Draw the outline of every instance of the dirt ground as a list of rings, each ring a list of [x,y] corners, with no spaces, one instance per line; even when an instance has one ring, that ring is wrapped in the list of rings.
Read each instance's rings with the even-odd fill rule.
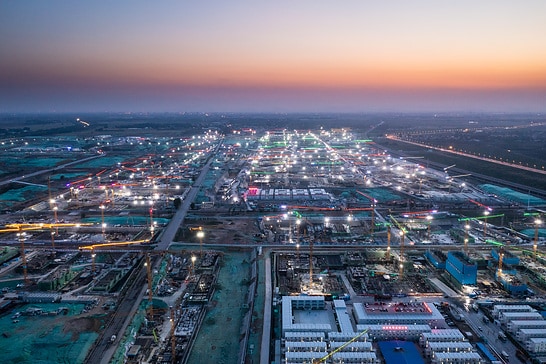
[[[246,218],[233,218],[227,217],[208,220],[186,220],[186,223],[193,228],[197,227],[201,227],[205,233],[205,237],[203,241],[204,246],[208,243],[218,243],[222,244],[227,243],[237,244],[257,241],[254,235],[259,233],[259,230],[255,220],[250,217]],[[182,235],[181,240],[199,242],[192,231],[185,231]]]
[[[100,317],[98,316],[89,316],[85,317],[77,317],[69,320],[65,323],[63,328],[63,332],[72,334],[72,340],[78,340],[80,333],[85,332],[94,332],[99,333],[104,324],[104,320],[105,316]]]

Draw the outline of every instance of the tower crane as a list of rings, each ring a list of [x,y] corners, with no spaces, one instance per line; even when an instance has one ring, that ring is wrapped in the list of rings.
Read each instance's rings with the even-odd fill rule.
[[[25,231],[35,231],[46,230],[50,229],[52,233],[53,228],[64,227],[77,227],[85,225],[93,225],[91,224],[67,223],[14,223],[12,224],[6,224],[3,229],[0,229],[0,233],[16,233],[18,240],[21,245],[21,257],[23,269],[23,275],[25,284],[28,283],[28,279],[27,262],[24,243],[25,239]],[[55,250],[53,234],[52,236],[52,249]]]
[[[153,322],[153,298],[152,279],[151,262],[150,257],[150,253],[146,254],[146,261],[145,263],[147,271],[148,296],[148,310],[149,320]]]
[[[363,192],[356,190],[356,192],[365,197],[369,200],[371,201],[371,207],[372,215],[370,235],[373,236],[374,232],[375,222],[375,209],[377,201],[376,199],[370,196]]]
[[[386,259],[388,260],[390,259],[391,241],[391,228],[390,223],[387,228],[387,241],[388,245],[387,246]]]
[[[396,226],[400,231],[400,245],[399,272],[399,276],[401,280],[403,273],[404,250],[404,244],[405,236],[406,232],[403,226],[391,215],[389,215],[390,218]]]
[[[364,335],[369,331],[369,328],[366,328],[366,329],[362,331],[351,339],[340,346],[323,357],[318,359],[316,359],[311,363],[315,364],[325,363],[328,359],[338,352],[342,350],[349,345]]]
[[[497,276],[500,280],[500,278],[502,274],[502,267],[504,255],[504,246],[501,246],[499,250],[499,256],[498,267]]]

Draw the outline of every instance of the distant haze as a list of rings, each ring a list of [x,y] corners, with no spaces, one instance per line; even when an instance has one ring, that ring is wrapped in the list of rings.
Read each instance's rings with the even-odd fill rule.
[[[396,0],[387,2],[358,0],[330,1],[310,0],[265,2],[245,0],[162,1],[158,2],[136,0],[77,2],[65,0],[4,1],[0,3],[0,112],[131,111],[261,111],[265,112],[452,111],[545,112],[546,106],[546,2],[541,0],[518,2],[509,0],[444,2],[419,0],[411,1]]]

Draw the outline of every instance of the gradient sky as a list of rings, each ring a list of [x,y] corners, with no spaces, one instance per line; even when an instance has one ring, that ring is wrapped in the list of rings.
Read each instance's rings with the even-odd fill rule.
[[[79,1],[67,0],[2,0],[0,4],[0,112],[127,111],[267,111],[279,112],[364,111],[519,111],[546,112],[546,0],[470,0],[449,1],[402,0],[380,1],[354,0],[278,0],[272,1],[250,0],[160,0]]]

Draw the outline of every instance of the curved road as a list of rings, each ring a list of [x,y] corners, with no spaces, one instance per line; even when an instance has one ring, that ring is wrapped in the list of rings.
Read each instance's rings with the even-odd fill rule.
[[[71,162],[52,168],[47,169],[38,171],[25,175],[19,177],[13,178],[6,180],[0,182],[0,186],[15,182],[18,182],[28,178],[40,175],[46,173],[54,171],[59,170],[72,165],[82,163],[94,159],[104,156],[106,154],[99,154],[101,155],[96,155],[88,157]]]

